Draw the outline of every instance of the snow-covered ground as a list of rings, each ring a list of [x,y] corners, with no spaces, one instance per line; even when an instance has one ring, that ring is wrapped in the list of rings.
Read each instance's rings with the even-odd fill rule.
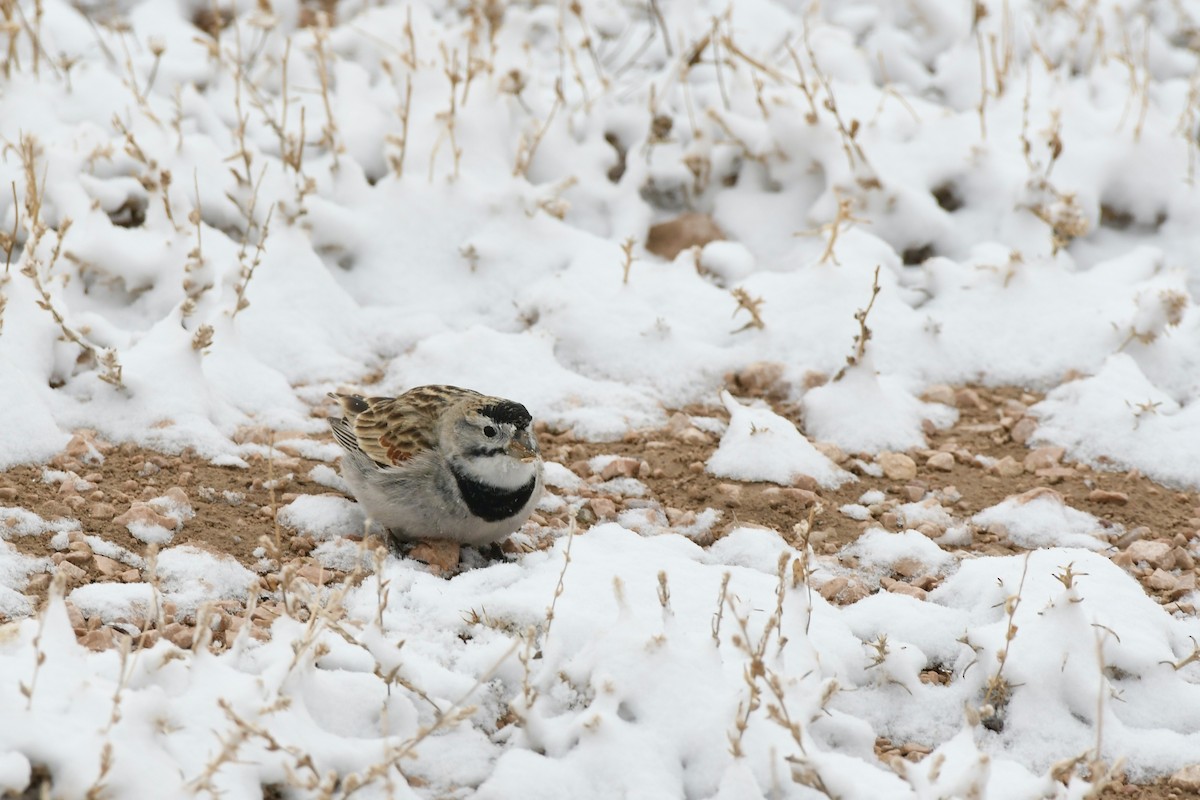
[[[368,383],[376,395],[438,381],[520,400],[551,427],[594,441],[668,424],[669,408],[723,404],[732,418],[706,468],[720,478],[838,486],[853,478],[828,455],[920,449],[956,412],[921,395],[933,384],[1010,384],[1045,391],[1031,443],[1063,446],[1069,460],[1139,472],[1179,490],[1200,487],[1200,193],[1195,186],[1200,126],[1200,8],[1171,0],[781,3],[770,0],[396,3],[170,0],[0,3],[5,20],[0,103],[0,409],[0,468],[50,459],[83,427],[104,438],[244,467],[267,448],[238,434],[255,425],[288,432],[308,458],[334,463],[337,449],[318,442],[326,391]],[[204,647],[206,601],[259,601],[254,571],[170,540],[194,509],[168,493],[149,502],[128,530],[158,547],[155,583],[97,583],[71,592],[89,617],[153,616],[162,599],[200,617],[201,642],[94,653],[79,646],[61,598],[37,616],[21,589],[49,566],[2,539],[38,535],[62,551],[74,524],[30,514],[12,497],[0,509],[0,610],[17,621],[0,628],[0,790],[23,791],[35,765],[49,770],[57,796],[261,798],[267,785],[289,797],[672,798],[1083,797],[1108,766],[1145,781],[1200,763],[1200,619],[1166,610],[1106,555],[1093,518],[1044,495],[1005,500],[972,521],[1004,526],[1029,555],[974,558],[947,517],[938,542],[921,532],[869,531],[844,554],[874,583],[902,562],[938,579],[926,596],[883,591],[839,607],[815,589],[846,575],[807,549],[803,531],[737,528],[710,545],[625,518],[445,580],[407,558],[376,562],[341,535],[363,531],[355,505],[333,497],[296,498],[279,519],[316,537],[322,562],[362,579],[319,590],[300,580],[265,642],[244,634],[218,653]],[[769,361],[804,418],[803,432],[760,402],[721,394],[726,372]],[[726,237],[665,259],[645,249],[649,229],[687,211],[709,216]],[[933,750],[918,762],[877,758],[877,736]],[[548,509],[572,503],[572,472],[550,464]],[[945,511],[913,505],[903,513],[912,528]],[[865,496],[841,512],[866,521],[879,499]],[[312,480],[337,488],[340,479],[319,466]]]

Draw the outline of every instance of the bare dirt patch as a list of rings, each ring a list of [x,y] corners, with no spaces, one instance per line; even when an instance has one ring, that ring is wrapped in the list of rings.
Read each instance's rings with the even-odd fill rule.
[[[679,410],[663,430],[634,432],[615,442],[585,442],[541,426],[539,434],[545,458],[565,465],[582,479],[579,487],[559,492],[583,502],[577,517],[581,530],[635,508],[661,510],[664,528],[687,529],[706,508],[720,512],[717,524],[691,537],[705,545],[738,526],[763,526],[789,536],[797,524],[812,519],[811,542],[818,553],[834,554],[870,527],[904,530],[907,521],[895,510],[904,503],[935,502],[963,521],[1010,496],[1041,492],[1055,492],[1066,505],[1094,514],[1110,532],[1113,559],[1141,579],[1149,594],[1168,605],[1195,588],[1196,573],[1187,547],[1200,528],[1197,494],[1162,486],[1136,472],[1109,472],[1063,460],[1060,449],[1031,447],[1026,442],[1036,423],[1026,412],[1041,397],[1018,388],[939,387],[930,398],[955,405],[961,417],[947,430],[928,429],[929,448],[891,456],[825,451],[859,480],[829,491],[804,478],[791,487],[716,478],[705,471],[705,463],[719,444],[719,429],[729,418],[723,407],[703,406]],[[248,455],[249,468],[215,466],[191,453],[164,455],[130,445],[113,446],[84,431],[49,465],[20,467],[0,474],[0,504],[25,508],[49,520],[66,518],[79,527],[66,551],[52,548],[49,535],[7,537],[21,552],[75,565],[70,585],[107,580],[144,580],[144,574],[93,557],[83,538],[93,535],[136,554],[148,549],[126,526],[129,509],[164,495],[184,498],[196,513],[173,534],[169,546],[188,544],[232,557],[250,569],[260,569],[262,541],[278,538],[283,556],[311,568],[312,540],[275,525],[276,510],[302,494],[338,494],[308,477],[323,462],[302,457],[293,447]],[[970,542],[946,547],[993,555],[1022,550],[997,529],[972,526]],[[779,401],[773,384],[731,375],[730,388],[772,400],[777,410],[804,428],[797,409]],[[566,510],[534,515],[532,546],[548,546],[555,531],[568,525]],[[867,519],[856,519],[840,510],[873,492],[884,499],[869,504]],[[645,489],[644,494],[613,492],[614,479],[637,479]],[[48,574],[32,579],[28,592],[40,600],[50,581]],[[925,523],[914,527],[935,539],[945,530]],[[852,601],[861,595],[851,594],[829,599]],[[1187,604],[1169,610],[1193,611]],[[901,582],[919,577],[896,575]]]
[[[229,555],[248,565],[254,562],[253,551],[262,535],[273,533],[273,509],[303,494],[323,494],[330,490],[307,477],[310,470],[321,462],[281,453],[271,460],[255,454],[249,457],[250,468],[216,466],[190,452],[174,455],[159,454],[129,444],[114,447],[85,434],[76,437],[95,446],[104,460],[64,452],[45,466],[20,466],[0,474],[0,497],[8,498],[0,505],[23,507],[48,520],[64,518],[74,520],[84,535],[95,535],[134,552],[142,552],[147,544],[134,537],[120,517],[134,505],[166,495],[173,488],[180,489],[195,513],[171,538],[170,545],[192,545],[217,553]],[[54,552],[48,537],[30,536],[10,540],[23,552],[37,556],[51,556]],[[47,470],[70,473],[93,487],[78,490],[76,479],[46,481]]]
[[[1040,396],[1017,388],[938,387],[929,398],[957,406],[959,421],[945,430],[928,429],[929,449],[877,457],[826,449],[827,454],[859,479],[831,491],[802,478],[794,487],[719,479],[704,471],[728,416],[723,408],[706,406],[680,410],[663,430],[634,432],[615,442],[587,442],[542,427],[539,433],[546,458],[566,465],[582,479],[580,487],[562,492],[584,501],[578,517],[582,529],[631,509],[661,509],[666,527],[687,528],[705,508],[719,511],[718,523],[695,537],[702,545],[741,525],[762,526],[789,535],[797,524],[812,518],[811,542],[818,553],[834,554],[871,526],[900,531],[907,522],[895,509],[908,502],[935,502],[963,520],[1009,497],[1031,492],[1055,492],[1066,505],[1094,514],[1111,532],[1114,559],[1142,579],[1149,593],[1168,604],[1195,587],[1195,570],[1186,548],[1200,526],[1196,494],[1159,485],[1136,472],[1108,472],[1063,460],[1061,450],[1027,446],[1035,422],[1026,411]],[[308,474],[322,462],[305,458],[286,446],[269,458],[257,452],[248,457],[249,469],[215,466],[193,454],[163,455],[129,445],[114,447],[85,432],[48,465],[16,468],[0,474],[0,502],[28,509],[47,519],[66,518],[78,525],[79,535],[72,535],[74,553],[52,549],[49,536],[8,537],[21,552],[72,563],[86,574],[74,573],[74,584],[99,580],[142,580],[143,576],[89,557],[80,539],[91,534],[136,554],[147,550],[126,525],[130,508],[165,495],[185,498],[195,512],[171,538],[170,546],[188,544],[232,557],[251,569],[261,560],[254,552],[264,539],[276,537],[275,511],[299,495],[331,493]],[[752,375],[730,377],[730,388],[770,399],[778,410],[804,427],[797,409],[779,401],[778,386]],[[956,547],[991,555],[1020,551],[999,529],[972,527],[970,542]],[[533,540],[548,545],[552,532],[567,525],[566,511],[535,515],[535,525],[547,529]],[[305,558],[314,543],[287,530],[278,532],[286,555]],[[872,492],[884,499],[869,504],[869,517],[859,520],[840,511]],[[646,489],[642,496],[612,492],[613,479],[637,479]],[[31,595],[43,596],[49,576],[40,576],[30,583]],[[924,522],[915,527],[933,538],[945,532]]]

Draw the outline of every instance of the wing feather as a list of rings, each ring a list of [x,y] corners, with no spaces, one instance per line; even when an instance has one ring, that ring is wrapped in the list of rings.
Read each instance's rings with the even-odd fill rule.
[[[331,422],[335,438],[347,451],[359,450],[381,466],[398,466],[437,445],[438,420],[445,409],[465,400],[484,397],[475,392],[450,386],[425,386],[413,389],[398,397],[363,397],[358,395],[332,394],[342,407],[345,419]]]

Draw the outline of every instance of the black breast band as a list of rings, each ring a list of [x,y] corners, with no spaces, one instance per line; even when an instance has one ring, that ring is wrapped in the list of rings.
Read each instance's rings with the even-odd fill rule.
[[[536,485],[536,474],[524,485],[516,489],[500,489],[481,482],[452,467],[452,471],[463,499],[470,511],[476,516],[488,522],[494,522],[506,519],[516,514],[530,498]]]

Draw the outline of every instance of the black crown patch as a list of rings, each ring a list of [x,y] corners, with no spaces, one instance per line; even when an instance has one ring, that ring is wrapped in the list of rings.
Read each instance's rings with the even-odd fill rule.
[[[512,424],[521,429],[526,428],[533,419],[524,405],[508,400],[503,400],[480,409],[480,413],[500,424]]]

